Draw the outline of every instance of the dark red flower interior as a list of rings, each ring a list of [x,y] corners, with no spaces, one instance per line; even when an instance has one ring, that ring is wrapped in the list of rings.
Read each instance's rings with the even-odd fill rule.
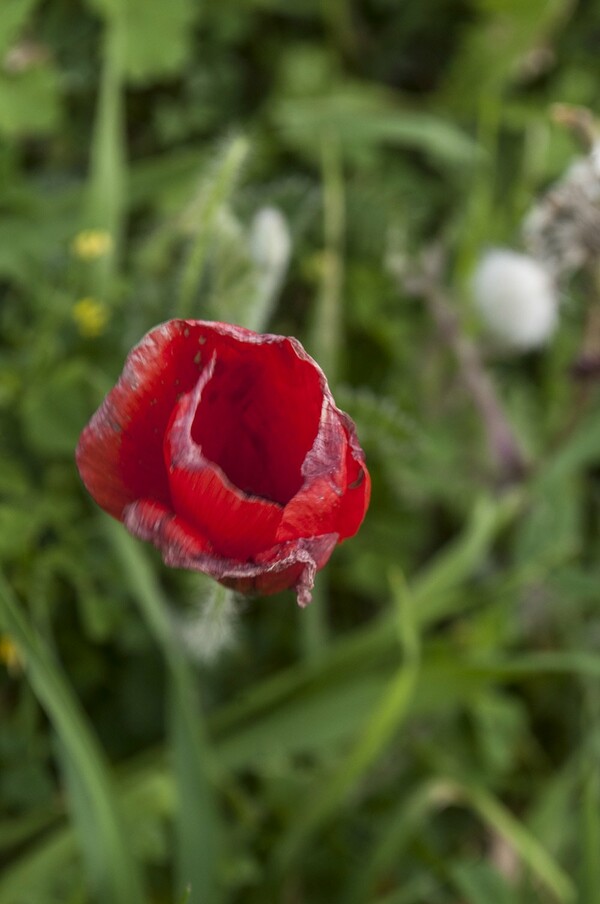
[[[285,505],[300,489],[303,482],[302,465],[315,440],[318,431],[322,404],[322,393],[317,372],[311,364],[299,358],[289,345],[280,343],[254,348],[250,359],[246,349],[231,346],[218,355],[213,376],[204,389],[195,416],[192,428],[192,438],[201,447],[203,456],[219,466],[231,482],[243,492]]]

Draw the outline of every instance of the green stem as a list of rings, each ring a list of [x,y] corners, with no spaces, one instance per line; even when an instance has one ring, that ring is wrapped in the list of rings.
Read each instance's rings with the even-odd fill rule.
[[[343,251],[345,228],[345,204],[342,162],[337,136],[331,134],[323,137],[321,162],[323,187],[324,239],[324,251],[322,281],[315,311],[311,350],[332,384],[337,380],[342,331],[342,296],[344,276],[344,260]],[[307,660],[317,659],[324,651],[328,643],[327,606],[328,598],[326,573],[321,572],[316,582],[311,605],[301,613],[302,632],[301,637],[304,656]]]
[[[298,609],[298,616],[300,620],[300,633],[302,652],[303,657],[309,662],[314,662],[320,659],[327,647],[328,633],[325,612],[327,597],[327,573],[321,572],[316,575],[315,584],[312,595],[312,601],[306,609]]]
[[[339,375],[339,354],[342,342],[342,315],[344,271],[345,197],[341,154],[337,137],[331,133],[322,140],[321,167],[323,186],[324,242],[325,246],[322,279],[315,315],[312,348],[315,357],[326,372],[329,382],[334,385]]]
[[[90,165],[87,218],[89,227],[108,231],[113,242],[110,251],[95,263],[92,273],[92,290],[101,297],[107,296],[118,262],[118,251],[122,243],[126,205],[126,159],[123,96],[123,70],[125,25],[117,20],[121,12],[115,12],[115,17],[107,26],[105,37],[105,47],[98,102],[94,126]]]
[[[190,885],[193,901],[217,904],[221,899],[218,869],[222,835],[215,791],[216,767],[197,697],[195,677],[173,635],[166,602],[142,550],[120,525],[110,519],[105,519],[107,533],[123,564],[132,592],[149,627],[162,649],[168,667],[169,687],[169,728],[178,798],[176,823],[177,843],[177,896]]]

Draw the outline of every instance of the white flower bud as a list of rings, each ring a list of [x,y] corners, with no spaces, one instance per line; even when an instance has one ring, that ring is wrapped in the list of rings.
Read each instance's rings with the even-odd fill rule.
[[[473,277],[473,292],[476,306],[489,333],[499,346],[517,351],[524,351],[538,347],[547,342],[556,329],[558,320],[558,297],[552,278],[544,267],[532,257],[506,249],[493,249],[485,254],[478,264]]]
[[[286,220],[282,213],[275,207],[265,207],[258,211],[252,222],[250,230],[250,250],[252,258],[261,269],[279,275],[283,273],[288,265],[291,249],[291,240]]]

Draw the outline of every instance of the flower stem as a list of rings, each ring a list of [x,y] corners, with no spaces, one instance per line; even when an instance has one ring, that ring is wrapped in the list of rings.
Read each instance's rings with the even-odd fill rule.
[[[323,184],[324,248],[322,279],[314,317],[311,351],[324,370],[331,384],[338,379],[339,355],[342,332],[342,295],[344,275],[343,247],[345,228],[345,200],[341,154],[337,137],[331,133],[322,139],[321,167]],[[328,634],[327,617],[327,577],[322,571],[317,577],[311,605],[301,613],[302,625],[302,645],[305,658],[309,660],[318,658],[327,645]]]
[[[110,250],[95,261],[92,269],[93,283],[90,290],[101,298],[108,294],[118,261],[118,255],[123,234],[126,209],[126,156],[123,99],[124,32],[125,26],[119,17],[124,14],[116,8],[113,19],[107,24],[104,39],[104,56],[99,95],[93,133],[87,203],[87,217],[90,228],[106,230],[111,238]]]
[[[315,357],[324,370],[330,383],[335,383],[339,375],[339,356],[342,334],[342,297],[344,277],[344,258],[343,249],[345,229],[345,200],[341,154],[337,137],[331,134],[322,140],[321,167],[323,184],[324,248],[322,278],[315,314],[311,349]]]
[[[190,884],[194,900],[216,904],[222,899],[218,873],[222,835],[215,791],[216,768],[198,700],[195,677],[173,633],[167,606],[152,570],[138,544],[128,535],[120,524],[105,518],[107,535],[123,564],[133,594],[155,639],[162,649],[167,666],[169,683],[168,721],[178,799],[176,822],[177,848],[177,895]]]
[[[315,585],[312,592],[312,602],[304,609],[298,608],[298,614],[301,621],[301,640],[303,656],[308,662],[318,660],[326,648],[328,640],[328,630],[326,618],[327,584],[327,575],[323,572],[316,574]]]

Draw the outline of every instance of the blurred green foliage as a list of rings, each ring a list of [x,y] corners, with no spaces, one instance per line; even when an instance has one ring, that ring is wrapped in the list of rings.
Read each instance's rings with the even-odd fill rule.
[[[476,339],[466,285],[476,257],[488,243],[518,244],[520,220],[537,193],[564,171],[577,151],[569,137],[549,121],[548,106],[557,101],[600,109],[600,7],[570,0],[430,0],[424,4],[382,0],[169,0],[5,0],[0,11],[0,598],[0,904],[87,902],[386,902],[392,904],[600,903],[599,487],[600,417],[593,385],[575,423],[576,390],[568,369],[578,350],[592,290],[584,278],[571,284],[558,335],[544,352],[491,363],[509,417],[532,463],[530,476],[513,492],[497,491],[480,424],[425,306],[401,290],[385,262],[399,249],[412,261],[433,238],[448,250],[448,285]],[[337,551],[320,581],[313,609],[296,611],[292,597],[237,602],[232,642],[216,657],[190,638],[222,604],[198,577],[170,571],[99,513],[80,485],[72,456],[79,432],[118,374],[127,350],[155,323],[173,316],[218,318],[299,336],[329,371],[339,403],[355,417],[373,476],[373,503],[360,534]],[[285,215],[292,254],[270,282],[254,245],[257,212],[275,206]],[[75,237],[91,228],[113,239],[101,254],[76,252]],[[188,642],[170,629],[187,624]]]

